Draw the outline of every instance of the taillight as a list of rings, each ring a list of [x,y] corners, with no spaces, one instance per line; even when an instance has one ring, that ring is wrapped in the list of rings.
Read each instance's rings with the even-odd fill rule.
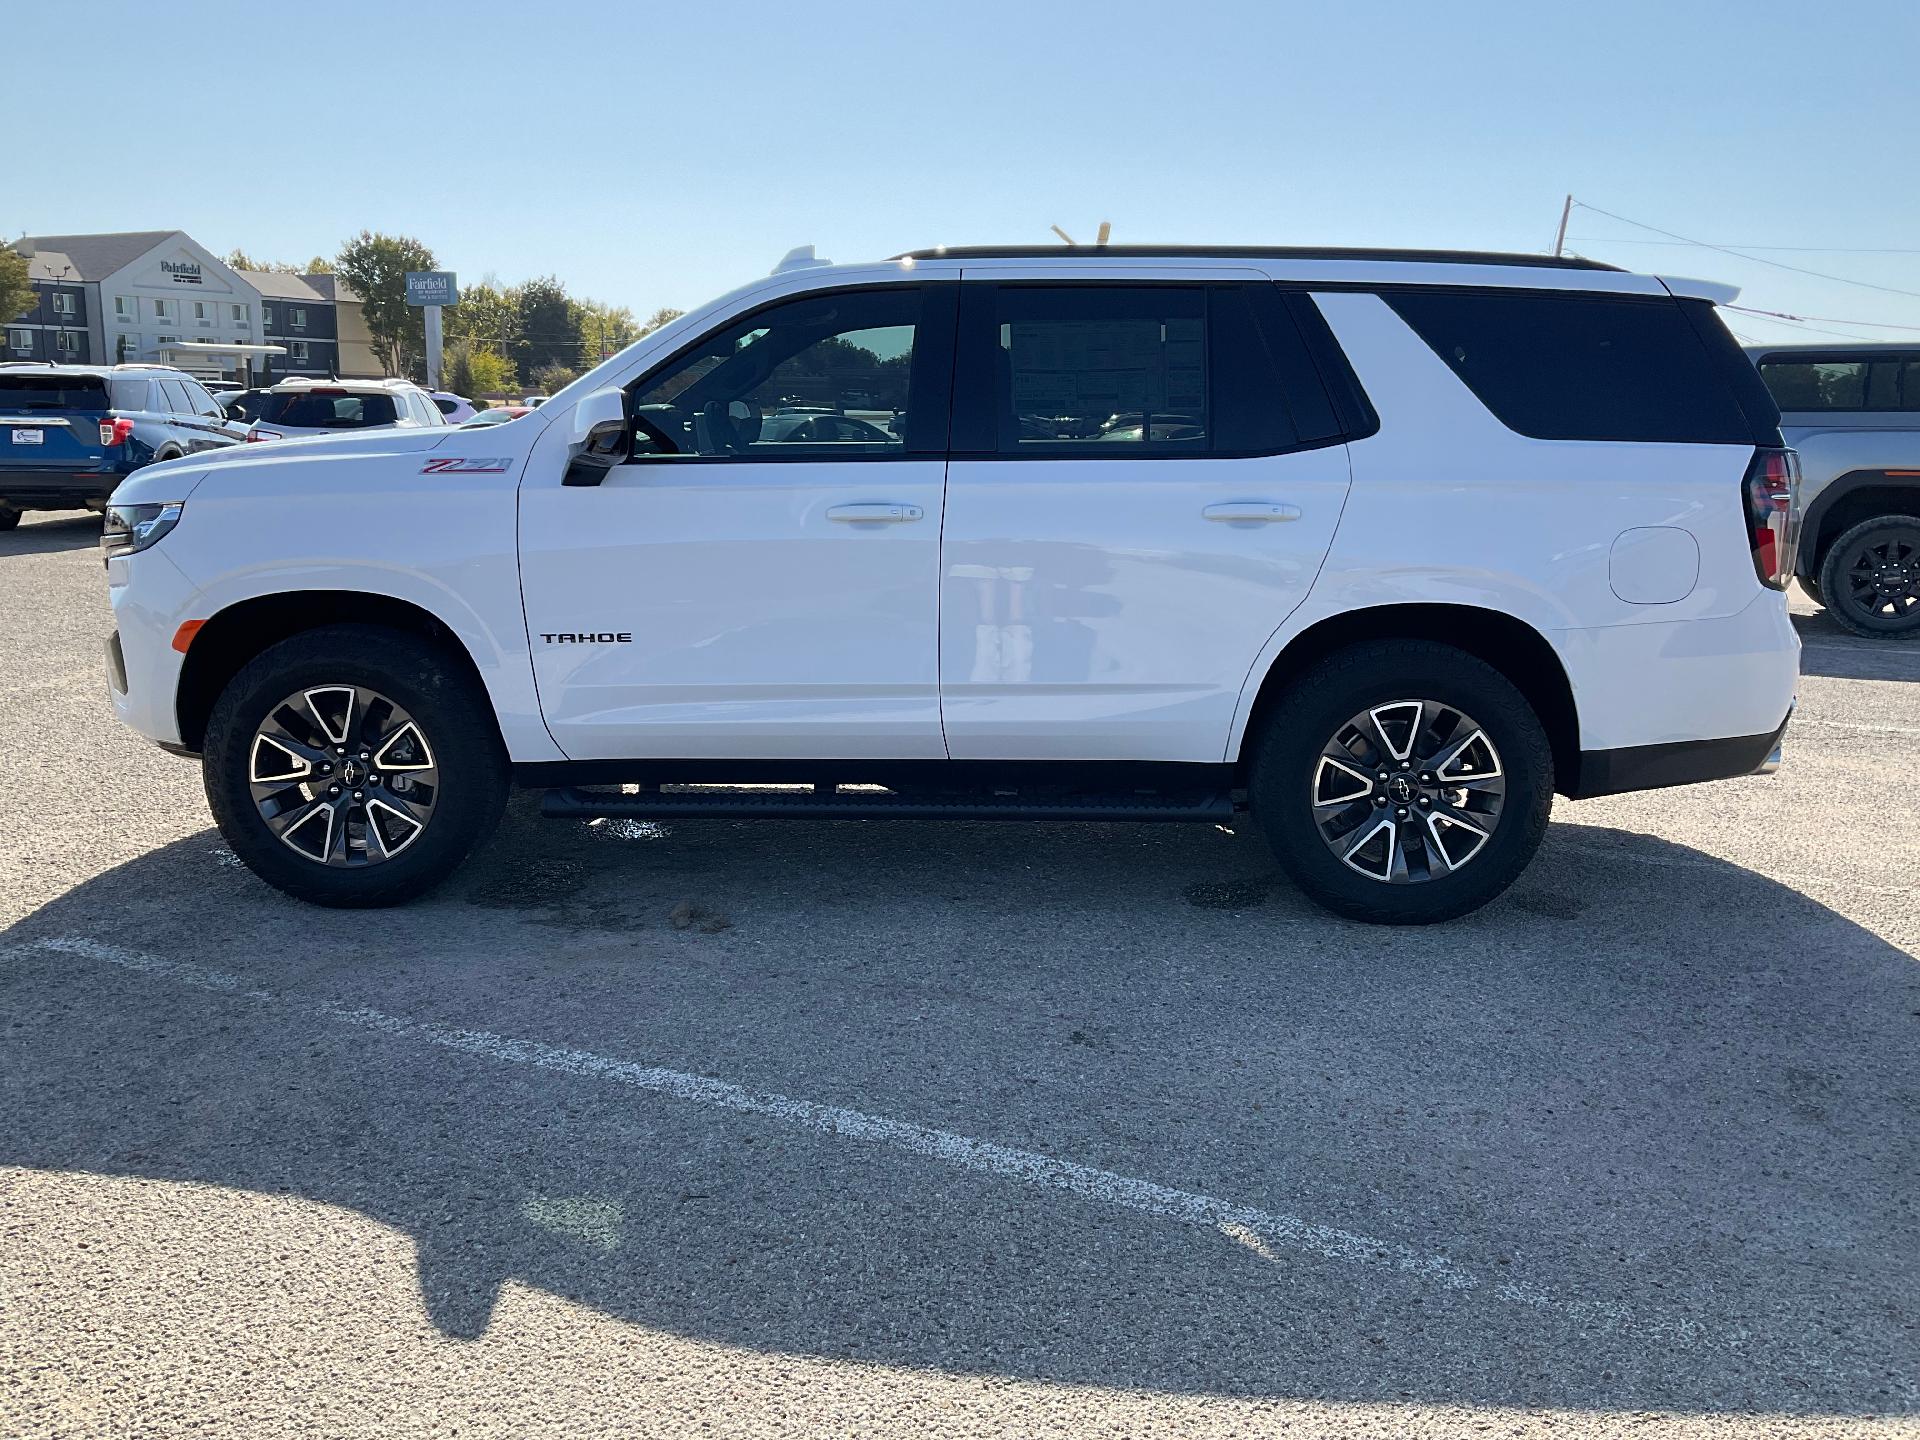
[[[102,446],[110,448],[119,446],[127,441],[134,429],[134,422],[127,418],[102,418],[99,423],[99,439]]]
[[[1760,583],[1774,589],[1784,589],[1795,568],[1800,517],[1799,510],[1800,470],[1797,452],[1786,448],[1766,447],[1757,449],[1745,475],[1743,491],[1749,526],[1751,551]]]

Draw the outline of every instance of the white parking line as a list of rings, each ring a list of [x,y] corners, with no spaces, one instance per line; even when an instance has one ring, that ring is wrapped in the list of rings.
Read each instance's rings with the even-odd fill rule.
[[[1624,1305],[1557,1297],[1541,1287],[1476,1271],[1438,1254],[1276,1212],[951,1132],[831,1105],[754,1091],[717,1079],[485,1031],[461,1029],[327,1000],[310,1000],[250,985],[238,976],[69,935],[44,939],[6,951],[16,957],[37,951],[75,956],[363,1029],[510,1064],[619,1084],[685,1101],[784,1122],[823,1135],[881,1145],[983,1175],[1071,1193],[1085,1200],[1184,1224],[1211,1228],[1276,1264],[1279,1249],[1342,1263],[1397,1271],[1452,1291],[1484,1291],[1508,1303],[1565,1314],[1587,1322],[1692,1341],[1702,1336],[1697,1322],[1641,1324]]]
[[[1920,736],[1920,726],[1880,725],[1796,716],[1792,722],[1793,726],[1809,725],[1817,727],[1843,730],[1862,733]]]

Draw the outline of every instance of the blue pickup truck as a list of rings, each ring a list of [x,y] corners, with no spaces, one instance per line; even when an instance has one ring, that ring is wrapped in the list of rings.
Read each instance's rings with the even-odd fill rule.
[[[0,363],[0,531],[15,528],[23,510],[100,509],[125,476],[147,464],[244,442],[246,431],[201,384],[180,370],[150,365],[91,366],[38,363]]]

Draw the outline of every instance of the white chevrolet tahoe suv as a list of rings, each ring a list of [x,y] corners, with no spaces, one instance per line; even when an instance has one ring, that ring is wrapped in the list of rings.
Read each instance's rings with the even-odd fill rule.
[[[282,891],[327,905],[377,905],[413,897],[447,876],[496,824],[510,782],[544,788],[548,816],[1254,821],[1304,892],[1344,916],[1405,924],[1456,917],[1502,892],[1539,846],[1555,791],[1577,797],[1765,772],[1774,762],[1796,689],[1798,646],[1782,594],[1795,546],[1794,466],[1766,388],[1714,314],[1727,288],[1520,255],[1281,249],[1112,248],[938,250],[837,268],[797,251],[779,270],[645,337],[509,427],[390,430],[237,449],[143,469],[116,492],[103,542],[118,631],[108,644],[113,702],[126,724],[202,762],[211,809],[235,854]],[[778,415],[859,422],[776,426]]]

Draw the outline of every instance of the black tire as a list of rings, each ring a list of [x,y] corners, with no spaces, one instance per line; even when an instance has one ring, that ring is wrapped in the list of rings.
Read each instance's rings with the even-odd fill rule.
[[[1848,631],[1871,638],[1891,638],[1920,633],[1920,517],[1889,513],[1863,521],[1847,530],[1831,544],[1820,567],[1819,586],[1825,611]]]
[[[20,522],[22,512],[16,509],[0,507],[0,532],[10,531],[16,529]]]
[[[412,633],[370,625],[335,625],[304,632],[270,647],[233,676],[212,709],[203,745],[203,780],[213,816],[232,851],[264,880],[295,898],[333,907],[373,907],[402,903],[440,884],[495,829],[509,789],[508,763],[486,695],[445,650]],[[283,843],[254,799],[252,760],[256,737],[285,699],[312,688],[358,686],[393,701],[417,723],[431,749],[436,785],[429,818],[412,841],[378,863],[325,864]]]
[[[1530,862],[1546,830],[1553,792],[1553,754],[1540,720],[1517,688],[1492,666],[1459,649],[1433,642],[1408,640],[1360,643],[1324,659],[1292,682],[1265,719],[1249,787],[1253,813],[1284,869],[1307,896],[1339,915],[1372,923],[1414,925],[1449,920],[1477,909],[1504,891]],[[1492,742],[1503,797],[1484,841],[1455,868],[1424,862],[1438,872],[1428,878],[1396,883],[1359,872],[1334,851],[1319,824],[1330,812],[1316,807],[1323,753],[1358,715],[1413,698],[1456,709]],[[1387,788],[1383,783],[1351,803],[1360,817],[1350,835],[1358,835]],[[1416,811],[1403,812],[1390,799],[1375,812],[1380,818]],[[1428,842],[1416,833],[1410,852],[1420,856]],[[1442,820],[1445,814],[1434,797],[1425,813]],[[1387,763],[1419,770],[1413,760]],[[1410,748],[1422,742],[1417,732],[1407,737]],[[1442,823],[1437,834],[1459,834]]]

